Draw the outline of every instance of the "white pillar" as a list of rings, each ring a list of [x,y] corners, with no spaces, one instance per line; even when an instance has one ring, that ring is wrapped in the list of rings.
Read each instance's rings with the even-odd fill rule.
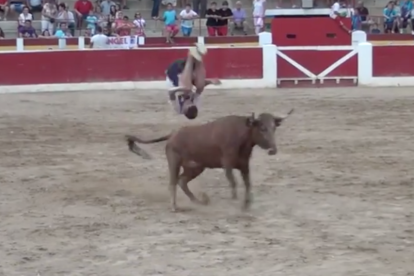
[[[85,38],[83,36],[79,36],[81,37],[78,37],[78,49],[82,50],[85,49]]]
[[[277,51],[277,47],[274,45],[264,45],[263,47],[262,45],[263,55],[263,61],[262,59],[263,67],[263,76],[262,80],[263,82],[263,86],[269,88],[276,88],[277,86],[277,56],[276,58]]]
[[[23,38],[16,38],[16,51],[20,52],[24,51],[24,42]]]
[[[138,45],[145,45],[145,37],[141,36],[139,36],[138,39]]]
[[[359,85],[369,85],[372,83],[373,73],[373,46],[371,43],[367,42],[363,42],[363,43],[358,44],[358,81]]]
[[[258,34],[259,44],[260,46],[272,44],[272,34],[269,32],[262,32]]]
[[[66,47],[66,38],[59,38],[58,43],[58,48],[61,49],[65,49]]]
[[[203,36],[198,36],[197,41],[197,43],[201,44],[205,44],[205,41]]]

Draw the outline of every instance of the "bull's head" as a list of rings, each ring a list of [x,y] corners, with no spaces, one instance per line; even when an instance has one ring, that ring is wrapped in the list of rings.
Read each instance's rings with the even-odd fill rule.
[[[294,109],[291,109],[286,115],[280,116],[276,116],[269,113],[261,113],[256,119],[254,113],[247,120],[248,126],[252,128],[252,136],[253,142],[263,149],[268,150],[268,155],[275,155],[277,152],[277,148],[275,140],[275,134],[276,128],[280,126],[285,119],[291,114],[293,113]]]

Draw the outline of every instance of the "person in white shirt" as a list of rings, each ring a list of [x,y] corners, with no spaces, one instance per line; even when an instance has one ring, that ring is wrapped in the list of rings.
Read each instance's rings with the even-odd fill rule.
[[[24,7],[22,12],[19,16],[18,18],[19,24],[19,26],[23,26],[25,25],[25,21],[28,20],[33,21],[33,18],[32,14],[29,13],[29,9],[28,7]]]
[[[97,49],[108,48],[108,38],[104,33],[103,35],[102,27],[98,26],[96,28],[96,34],[93,36],[92,37],[90,41],[90,48]]]
[[[133,23],[135,27],[135,35],[140,36],[141,36],[145,37],[145,33],[146,21],[142,18],[141,13],[137,12],[135,15]]]
[[[341,2],[336,2],[331,6],[330,17],[340,25],[342,29],[344,29],[346,32],[351,33],[351,30],[347,27],[344,24],[341,19],[341,17],[340,10],[344,0],[338,0]]]
[[[194,19],[198,18],[198,17],[197,13],[193,11],[190,4],[187,4],[184,10],[183,9],[179,15],[181,22],[181,29],[183,36],[187,36],[185,37],[191,36],[193,25],[193,23]]]

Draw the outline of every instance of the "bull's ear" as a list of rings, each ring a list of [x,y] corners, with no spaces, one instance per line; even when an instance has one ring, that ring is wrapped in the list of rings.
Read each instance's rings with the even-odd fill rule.
[[[284,119],[282,118],[276,118],[274,119],[275,127],[279,127],[282,123]]]
[[[255,126],[257,122],[256,118],[255,120],[255,115],[253,112],[252,115],[246,119],[246,125],[250,127],[253,126]]]

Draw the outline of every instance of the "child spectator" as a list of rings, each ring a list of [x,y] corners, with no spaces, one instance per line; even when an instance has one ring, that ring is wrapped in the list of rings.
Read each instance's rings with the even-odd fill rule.
[[[377,23],[374,23],[372,26],[371,33],[374,34],[380,34],[381,32]]]
[[[133,23],[135,27],[135,35],[140,36],[146,37],[145,36],[145,31],[146,21],[142,18],[141,13],[137,12],[135,14]]]
[[[93,35],[95,34],[96,25],[98,21],[97,17],[94,14],[92,9],[89,13],[88,17],[86,19],[87,27],[88,31],[89,29],[92,36]]]
[[[232,10],[228,8],[228,3],[227,1],[223,1],[222,6],[223,7],[219,10],[220,18],[218,21],[218,28],[217,26],[219,36],[227,36],[228,32],[228,19],[232,19],[233,18],[233,14]]]
[[[216,8],[216,2],[212,2],[210,5],[210,7],[206,12],[206,17],[207,19],[206,24],[209,37],[210,36],[216,36],[216,35],[218,32],[218,28],[219,24],[218,21],[221,17],[220,18],[220,13]]]
[[[31,20],[26,20],[23,27],[22,25],[19,30],[19,37],[24,38],[36,38],[37,36],[35,29],[32,27]]]
[[[173,9],[173,5],[170,3],[167,4],[167,9],[164,13],[163,15],[163,19],[165,26],[165,30],[166,42],[169,43],[174,43],[173,38],[177,35],[178,31],[178,28],[176,24],[176,20],[177,18],[175,10]]]
[[[191,36],[193,25],[194,24],[193,22],[198,16],[192,9],[190,4],[185,5],[185,9],[181,11],[180,15],[181,25],[181,31],[183,35],[183,36],[187,37]]]

